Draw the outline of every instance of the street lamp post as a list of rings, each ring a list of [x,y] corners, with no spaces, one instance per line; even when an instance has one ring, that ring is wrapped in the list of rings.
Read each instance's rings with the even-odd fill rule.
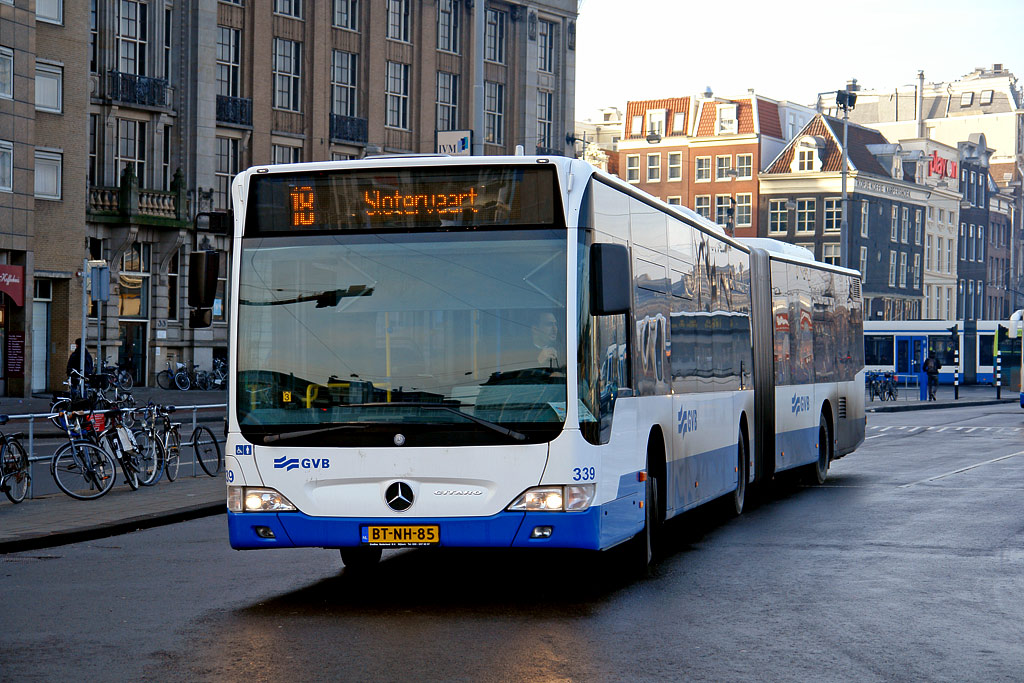
[[[840,265],[848,268],[848,222],[847,169],[848,152],[847,148],[848,140],[848,110],[855,108],[857,94],[849,90],[841,90],[836,92],[836,103],[843,113],[843,137],[841,171],[841,192],[842,196],[841,204],[840,241]]]

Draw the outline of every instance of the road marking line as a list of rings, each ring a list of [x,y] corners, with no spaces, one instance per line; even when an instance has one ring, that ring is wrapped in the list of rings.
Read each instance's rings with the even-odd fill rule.
[[[991,464],[1017,456],[1024,455],[1024,450],[1018,452],[981,462],[962,468],[900,486],[897,488],[907,488],[919,484],[926,483],[964,472],[986,465]]]
[[[865,440],[871,440],[869,439],[879,438],[883,436],[885,436],[881,434],[877,434],[879,435],[869,436],[871,437],[866,437]]]
[[[967,428],[965,433],[970,433],[978,429],[978,427],[970,427],[972,428]]]
[[[889,426],[882,428],[881,431],[884,432],[892,428],[891,426]]]
[[[949,428],[947,427],[942,427],[937,429],[938,432],[943,432],[947,430]]]

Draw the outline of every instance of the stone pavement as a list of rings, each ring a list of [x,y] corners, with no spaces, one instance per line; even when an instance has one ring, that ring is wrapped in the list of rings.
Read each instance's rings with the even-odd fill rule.
[[[13,505],[0,494],[0,554],[43,548],[115,535],[139,529],[222,513],[225,509],[225,484],[221,475],[213,479],[197,469],[197,476],[193,476],[191,463],[183,461],[179,477],[174,483],[162,480],[152,487],[143,487],[134,493],[121,483],[104,497],[93,501],[76,501],[58,492]],[[867,401],[867,412],[887,412],[1019,402],[1018,391],[1004,389],[1001,400],[997,401],[995,388],[984,386],[961,386],[959,400],[954,400],[952,386],[940,386],[936,402],[921,402],[916,391],[902,389],[896,402]],[[174,392],[142,388],[134,392],[138,402],[152,401],[180,406],[225,403],[225,392]],[[15,414],[48,411],[48,397],[21,400],[15,399],[0,399],[0,411]],[[199,412],[200,420],[219,422],[224,416],[223,408]],[[43,461],[34,467],[34,477],[49,477],[48,469]],[[177,415],[187,428],[190,421],[190,411],[181,411]],[[14,420],[5,429],[20,430],[19,421]],[[212,430],[219,439],[223,432],[221,428]]]

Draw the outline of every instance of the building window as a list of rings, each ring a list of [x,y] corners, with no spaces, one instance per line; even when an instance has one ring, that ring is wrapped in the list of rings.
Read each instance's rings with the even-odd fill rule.
[[[484,134],[485,142],[493,144],[504,144],[503,127],[504,105],[504,85],[499,83],[485,81],[484,88],[485,129]]]
[[[386,125],[393,128],[409,129],[409,83],[410,65],[388,61],[387,66],[386,99]]]
[[[36,110],[58,113],[62,113],[62,91],[63,67],[45,63],[37,60],[35,78],[35,106]]]
[[[635,115],[631,117],[630,130],[630,137],[642,137],[643,133],[643,115]]]
[[[240,76],[241,30],[218,25],[217,59],[216,63],[218,95],[229,97],[240,97]]]
[[[860,272],[863,280],[864,279],[867,268],[868,250],[866,246],[860,246]]]
[[[271,155],[273,164],[285,164],[300,163],[302,160],[302,147],[278,144],[272,144]]]
[[[146,136],[146,122],[127,119],[117,119],[117,131],[118,135],[117,152],[115,163],[118,184],[125,168],[130,166],[139,182],[140,187],[145,187]]]
[[[921,254],[914,254],[913,265],[913,288],[918,290],[921,286]]]
[[[661,157],[660,153],[655,153],[653,154],[647,154],[647,175],[646,173],[647,182],[660,182],[661,178]]]
[[[890,287],[895,287],[896,281],[897,252],[890,250],[889,255],[890,253],[889,274],[888,283]]]
[[[698,214],[707,219],[710,219],[711,205],[711,195],[699,195],[695,197],[694,211]]]
[[[962,92],[960,100],[960,107],[966,107],[970,106],[973,102],[973,92]]]
[[[797,167],[798,171],[814,171],[814,161],[816,150],[812,149],[799,149],[797,153],[798,155],[798,163]]]
[[[301,60],[302,46],[300,42],[278,38],[274,38],[273,70],[274,82],[274,108],[297,112],[301,112]]]
[[[909,209],[906,207],[902,207],[902,223],[901,242],[905,244],[909,242]]]
[[[992,90],[983,90],[981,93],[979,103],[980,105],[985,106],[991,105],[993,101],[994,91]]]
[[[981,315],[981,309],[983,304],[984,280],[978,280],[976,286],[975,290],[976,298],[976,304],[975,308]]]
[[[976,236],[977,248],[976,260],[980,261],[984,261],[985,246],[984,237],[984,225],[979,225]]]
[[[359,0],[334,0],[333,26],[353,31],[359,31],[358,18],[358,6]]]
[[[89,114],[88,166],[87,175],[87,180],[89,185],[97,185],[101,184],[99,180],[98,151],[98,142],[97,138],[98,132],[99,118],[98,114]]]
[[[142,76],[146,75],[147,33],[147,3],[136,0],[120,0],[118,6],[116,50],[117,49],[116,61],[118,70],[123,73],[138,75]]]
[[[975,225],[971,224],[969,227],[967,250],[967,260],[972,261],[976,261],[976,250],[975,229]]]
[[[627,155],[626,158],[627,182],[638,183],[640,179],[640,155]]]
[[[439,0],[438,5],[437,32],[437,49],[447,52],[458,54],[460,49],[459,38],[460,18],[460,5],[459,0]]]
[[[217,137],[216,141],[215,192],[215,209],[220,210],[227,210],[231,208],[231,202],[230,189],[232,180],[239,170],[239,140],[235,138]]]
[[[667,179],[670,181],[682,181],[682,152],[668,152],[668,175]]]
[[[899,288],[905,288],[907,281],[907,252],[900,252]]]
[[[841,199],[825,198],[824,215],[824,230],[827,232],[839,232],[841,227]]]
[[[717,119],[716,134],[734,134],[738,132],[737,121],[737,106],[734,104],[720,104],[717,108]]]
[[[171,49],[173,31],[172,30],[172,15],[173,13],[171,8],[165,8],[163,54],[163,76],[169,83],[171,79],[171,58],[172,54]]]
[[[685,131],[686,111],[678,111],[673,113],[673,124],[671,134],[674,135],[684,135]]]
[[[695,162],[695,182],[709,182],[711,179],[711,159],[710,155],[705,157],[696,157]]]
[[[97,12],[97,0],[90,0],[90,71],[94,73],[97,71],[98,41]]]
[[[37,198],[60,200],[61,196],[62,154],[39,151],[35,151],[34,193]]]
[[[13,51],[5,47],[0,47],[0,98],[9,99],[13,99]]]
[[[274,0],[274,13],[298,19],[302,19],[302,0]]]
[[[734,201],[731,195],[715,195],[715,222],[721,226],[725,226],[729,225]]]
[[[458,129],[458,95],[459,75],[440,71],[437,74],[437,130],[445,131]]]
[[[926,238],[925,251],[925,266],[927,270],[933,270],[932,251],[932,236],[928,235]],[[939,238],[940,244],[940,250],[941,248],[941,238]]]
[[[730,171],[732,166],[732,159],[731,155],[726,155],[722,156],[716,156],[716,180],[725,180],[730,178],[728,171]]]
[[[823,261],[828,264],[835,265],[840,265],[840,245],[833,243],[827,243],[823,245]]]
[[[179,319],[179,281],[181,257],[181,250],[180,248],[175,251],[168,265],[168,269],[167,278],[168,282],[167,291],[168,302],[167,315],[168,320],[175,321]]]
[[[386,37],[393,40],[404,42],[410,42],[410,0],[387,0],[387,25]]]
[[[741,193],[736,195],[735,216],[735,226],[748,227],[752,225],[752,195],[749,193]]]
[[[173,127],[169,125],[165,125],[163,129],[163,135],[162,140],[163,144],[162,155],[162,186],[165,191],[169,191],[173,177],[171,171],[172,133]]]
[[[798,199],[796,210],[796,233],[813,233],[815,229],[814,216],[816,207],[814,199]]]
[[[63,0],[36,0],[36,19],[50,23],[62,24],[63,20]]]
[[[668,196],[666,201],[670,205],[675,206],[679,206],[682,204],[682,200],[681,196]]]
[[[554,73],[555,67],[555,58],[554,45],[556,25],[552,22],[542,20],[538,22],[538,71],[546,73]]]
[[[966,233],[966,224],[962,222],[960,226],[959,243],[959,260],[966,260],[966,241],[965,237]]]
[[[753,154],[738,154],[736,157],[736,161],[737,179],[751,179],[753,176]]]
[[[537,98],[537,146],[550,150],[553,146],[553,122],[554,116],[553,93],[545,91],[538,91]]]
[[[945,271],[947,274],[952,272],[952,248],[953,240],[948,238],[946,245],[946,267]]]
[[[501,64],[505,64],[505,51],[506,29],[508,16],[507,12],[487,9],[485,17],[485,49],[484,54],[485,60]]]
[[[336,115],[351,117],[357,116],[357,54],[334,49],[332,56],[332,113]]]
[[[786,233],[788,229],[788,211],[786,207],[786,200],[778,199],[780,200],[769,200],[769,233],[782,234]]]
[[[891,234],[890,238],[892,242],[898,241],[898,207],[894,205],[891,209]]]
[[[868,200],[861,200],[861,228],[860,232],[862,237],[869,237],[869,204]]]

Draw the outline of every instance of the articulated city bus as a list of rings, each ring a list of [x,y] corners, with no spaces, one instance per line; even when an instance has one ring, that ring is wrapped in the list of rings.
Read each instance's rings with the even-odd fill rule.
[[[557,157],[408,157],[256,167],[240,173],[232,185],[234,212],[227,490],[230,543],[237,548],[337,547],[346,566],[373,565],[385,547],[421,546],[609,549],[624,544],[644,567],[651,557],[652,529],[681,512],[722,497],[740,514],[748,485],[768,480],[780,470],[802,468],[813,481],[824,482],[831,461],[854,450],[864,440],[863,329],[859,274],[795,255],[742,244],[689,210],[668,206],[581,161]]]

